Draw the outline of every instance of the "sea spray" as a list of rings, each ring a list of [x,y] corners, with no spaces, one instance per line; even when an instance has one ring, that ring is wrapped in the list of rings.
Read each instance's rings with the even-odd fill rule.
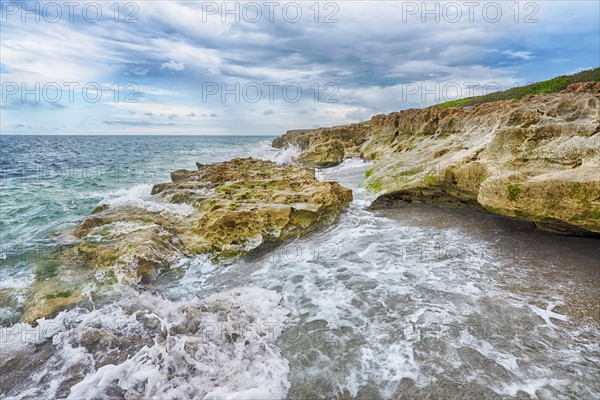
[[[11,399],[65,397],[74,399],[123,397],[160,398],[284,398],[290,385],[287,379],[289,368],[276,343],[287,323],[289,311],[280,306],[281,295],[274,291],[251,286],[234,288],[207,297],[175,302],[158,295],[118,286],[113,294],[117,300],[112,304],[110,296],[105,298],[106,303],[91,311],[81,308],[61,312],[55,318],[39,320],[37,327],[21,323],[2,330],[3,352],[0,363],[6,370],[6,380],[12,381],[14,389],[5,394]],[[25,376],[20,374],[18,359],[32,357],[35,353],[39,362],[33,366],[21,366],[29,371]]]

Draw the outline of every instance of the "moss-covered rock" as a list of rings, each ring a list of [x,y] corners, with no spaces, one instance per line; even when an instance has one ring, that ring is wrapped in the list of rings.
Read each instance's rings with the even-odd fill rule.
[[[375,160],[367,180],[367,186],[382,195],[373,205],[378,207],[411,202],[424,202],[445,205],[473,205],[503,215],[534,222],[541,228],[553,232],[571,234],[600,233],[600,94],[598,84],[581,83],[561,93],[530,96],[520,101],[511,100],[480,105],[469,109],[414,109],[373,117],[371,125],[372,133],[361,149],[366,157]]]
[[[541,228],[552,232],[570,234],[594,234],[600,231],[600,85],[597,81],[572,84],[562,92],[528,96],[522,99],[481,104],[470,108],[439,108],[412,109],[372,117],[370,123],[289,132],[273,141],[275,147],[295,144],[302,150],[298,159],[314,166],[318,160],[326,160],[329,153],[338,153],[338,140],[345,141],[352,135],[351,145],[344,145],[346,157],[350,146],[359,146],[352,151],[375,163],[366,172],[366,189],[381,195],[371,206],[382,207],[417,202],[432,203],[447,206],[474,207],[507,216],[534,222]]]
[[[342,143],[338,139],[334,139],[325,142],[316,144],[301,152],[299,156],[295,159],[302,165],[309,167],[318,167],[323,168],[335,166],[341,163],[344,159],[345,153],[345,149]]]
[[[154,186],[153,192],[170,201],[184,197],[199,213],[193,216],[190,230],[179,233],[184,253],[209,253],[218,258],[224,255],[237,255],[251,251],[262,245],[276,243],[302,235],[320,226],[332,223],[343,208],[347,207],[352,198],[351,191],[334,182],[319,182],[314,176],[313,171],[302,168],[278,165],[272,162],[253,159],[235,159],[228,162],[199,166],[199,170],[186,179]]]
[[[89,282],[89,277],[86,273],[80,274],[73,274],[72,271],[60,271],[65,273],[60,276],[55,276],[48,278],[37,277],[27,292],[21,316],[21,320],[25,322],[31,323],[40,318],[49,317],[53,317],[58,311],[75,305],[85,300],[84,289]]]
[[[176,215],[129,206],[109,208],[87,219],[76,228],[75,233],[81,240],[69,253],[90,268],[111,268],[134,280],[153,273],[156,269],[169,264],[182,255],[206,253],[215,258],[246,253],[264,244],[279,242],[302,235],[320,226],[332,223],[340,212],[351,200],[351,191],[334,182],[319,182],[311,170],[297,167],[281,166],[273,162],[248,158],[213,164],[198,164],[198,171],[175,171],[172,175],[172,182],[156,184],[151,193],[167,203],[186,203],[194,207],[188,215]]]
[[[152,192],[159,205],[187,204],[184,212],[169,212],[167,207],[144,208],[127,205],[114,207],[102,206],[73,230],[73,244],[63,248],[58,257],[39,269],[34,282],[30,288],[24,304],[23,321],[31,322],[83,301],[105,286],[117,283],[133,284],[152,280],[156,274],[168,268],[182,256],[205,254],[216,260],[242,255],[266,245],[271,245],[304,235],[319,227],[331,224],[352,199],[352,191],[334,182],[321,182],[316,179],[311,169],[279,165],[273,162],[246,158],[206,165],[198,164],[198,171],[179,170],[172,173],[172,182],[154,185]]]

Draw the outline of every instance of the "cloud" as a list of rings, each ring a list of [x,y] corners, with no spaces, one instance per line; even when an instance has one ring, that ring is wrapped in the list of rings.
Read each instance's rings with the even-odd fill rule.
[[[176,90],[154,86],[149,85],[137,84],[137,90],[142,94],[147,95],[151,95],[164,97],[165,96],[176,97],[181,94],[181,93]]]
[[[533,53],[529,51],[522,51],[504,50],[506,51],[502,51],[502,54],[506,55],[512,58],[517,58],[523,60],[530,60],[534,58]]]
[[[165,100],[163,96],[157,96],[157,99],[145,99],[135,103],[116,102],[108,102],[106,105],[119,111],[119,112],[126,111],[132,111],[141,114],[152,115],[156,116],[176,114],[179,115],[187,115],[191,113],[209,113],[217,111],[217,109],[213,107],[208,107],[208,104],[204,107],[197,106],[196,104],[190,104],[176,103],[170,100]]]
[[[37,109],[47,106],[46,108],[50,108],[47,103],[43,103],[38,101],[24,101],[14,100],[12,101],[7,101],[0,104],[0,109],[9,110],[17,110],[34,108]]]
[[[439,84],[456,83],[463,87],[477,81],[477,88],[494,81],[503,88],[567,73],[583,65],[598,65],[597,53],[588,51],[600,47],[598,28],[600,6],[595,2],[577,2],[577,7],[561,2],[539,2],[538,24],[515,23],[510,3],[501,3],[504,18],[496,24],[482,20],[479,6],[474,22],[470,22],[465,9],[459,23],[422,23],[419,13],[404,23],[401,2],[342,2],[335,17],[340,21],[334,24],[314,23],[310,3],[301,3],[304,18],[296,24],[281,19],[281,5],[276,10],[274,23],[268,21],[268,10],[263,9],[263,20],[258,23],[236,22],[231,14],[223,23],[220,14],[203,22],[202,6],[195,2],[171,1],[166,2],[139,2],[139,24],[114,23],[110,18],[94,24],[86,22],[77,14],[74,23],[65,18],[49,27],[46,23],[22,23],[19,15],[10,16],[2,26],[2,63],[0,69],[3,82],[45,83],[50,82],[100,82],[105,93],[100,102],[92,104],[81,100],[81,91],[76,91],[76,101],[64,110],[57,106],[5,102],[0,104],[4,126],[30,120],[32,126],[48,126],[50,130],[66,121],[71,128],[84,119],[87,130],[97,128],[100,134],[122,126],[138,126],[127,131],[144,132],[144,127],[172,125],[176,114],[182,122],[171,130],[180,133],[279,133],[298,126],[339,124],[366,119],[370,115],[435,103],[433,98],[406,100],[406,83],[439,91]],[[205,99],[202,83],[228,84],[256,82],[264,91],[258,104],[243,98],[236,103],[231,95],[224,101],[220,93]],[[121,86],[130,82],[136,88],[138,103],[122,102],[130,90],[121,90],[123,96],[116,103],[112,98],[115,81]],[[286,102],[280,88],[291,81],[303,87],[301,100],[297,103]],[[334,96],[338,103],[323,102],[330,93],[324,86],[334,83],[337,89]],[[277,83],[274,102],[269,100],[266,81]],[[104,15],[112,15],[111,2],[100,2]],[[264,118],[275,113],[278,118]]]
[[[353,110],[347,113],[347,118],[351,119],[352,120],[366,120],[371,118],[372,114],[373,114],[371,110],[366,109],[362,108],[364,109],[359,109]]]
[[[161,123],[149,121],[139,120],[104,120],[103,123],[107,125],[114,125],[137,126],[175,126],[175,123]]]
[[[134,75],[142,77],[146,76],[150,70],[150,68],[148,68],[136,67],[129,71]]]
[[[169,68],[171,71],[180,71],[184,69],[184,65],[183,63],[179,63],[175,61],[172,60],[167,63],[162,63],[161,65],[161,69]]]

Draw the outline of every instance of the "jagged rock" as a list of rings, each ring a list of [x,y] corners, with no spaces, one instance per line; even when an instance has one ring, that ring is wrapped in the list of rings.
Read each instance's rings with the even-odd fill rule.
[[[110,207],[106,204],[101,204],[101,205],[95,208],[91,213],[92,214],[96,214],[104,211],[108,209]]]
[[[108,268],[122,281],[136,280],[150,276],[160,267],[167,266],[181,256],[179,247],[178,236],[183,232],[179,225],[186,219],[163,213],[150,211],[141,208],[129,206],[119,206],[87,219],[75,229],[75,235],[81,239],[77,245],[67,251],[68,258],[76,260],[85,267],[100,270]]]
[[[596,94],[600,93],[600,82],[578,82],[580,83],[575,83],[568,86],[565,92],[570,93],[568,92],[583,93],[596,93]]]
[[[353,151],[375,164],[367,171],[367,187],[381,196],[371,204],[373,208],[412,203],[430,203],[448,206],[473,207],[536,223],[541,228],[553,232],[571,234],[600,233],[600,110],[600,82],[574,83],[561,93],[531,95],[519,101],[512,100],[487,103],[467,108],[438,108],[412,109],[373,117],[369,124],[357,124],[311,130],[290,131],[273,141],[274,147],[298,146],[301,152],[296,160],[311,166],[332,166]],[[340,157],[340,141],[345,155]]]
[[[337,138],[323,143],[318,143],[308,148],[294,159],[301,164],[306,166],[315,168],[317,167],[324,168],[339,165],[344,160],[345,152],[344,146]]]
[[[103,205],[95,209],[93,214],[73,230],[75,244],[64,248],[50,274],[39,271],[29,291],[24,306],[23,321],[31,322],[83,301],[92,289],[82,290],[83,286],[93,282],[96,287],[117,282],[129,284],[151,280],[156,273],[168,268],[179,258],[204,253],[216,260],[242,255],[266,245],[277,244],[289,239],[301,236],[319,227],[332,223],[352,199],[352,191],[335,182],[321,182],[316,179],[312,170],[298,167],[281,166],[273,162],[249,158],[213,164],[198,164],[198,171],[175,171],[172,175],[172,182],[156,184],[151,192],[166,205],[185,203],[191,206],[186,213],[175,213],[163,209],[151,210],[127,205],[112,207]]]
[[[27,294],[22,313],[21,320],[28,323],[32,323],[40,318],[48,317],[52,317],[59,311],[86,300],[82,293],[81,287],[67,280],[58,278],[45,280],[36,280],[32,285]],[[83,286],[84,282],[77,282],[79,284]]]
[[[273,140],[272,145],[276,148],[284,148],[292,145],[298,147],[301,151],[299,155],[295,160],[299,163],[308,167],[329,167],[337,165],[341,163],[345,157],[355,157],[359,156],[359,147],[365,140],[369,131],[369,124],[351,124],[349,125],[339,126],[327,128],[323,128],[300,130],[292,130],[281,136]]]
[[[170,177],[173,182],[181,180],[185,180],[189,178],[190,177],[192,173],[191,171],[183,170],[177,170],[172,172],[171,171]]]
[[[530,96],[520,101],[514,100],[483,104],[469,109],[442,109],[435,107],[407,110],[392,114],[374,116],[371,123],[372,132],[362,148],[365,158],[376,161],[368,173],[367,187],[382,195],[374,202],[373,207],[415,202],[423,202],[458,206],[481,207],[498,214],[534,222],[542,229],[560,233],[577,234],[600,232],[600,104],[599,84],[591,82],[572,85],[561,93]]]
[[[86,265],[95,268],[121,266],[127,276],[137,277],[146,275],[162,265],[171,263],[182,254],[188,255],[208,253],[217,258],[246,253],[264,244],[280,242],[306,233],[319,226],[332,223],[340,212],[351,200],[351,191],[334,182],[319,182],[312,171],[297,167],[284,167],[272,162],[249,158],[243,159],[238,158],[227,162],[203,165],[198,163],[198,171],[174,171],[171,182],[158,184],[152,188],[152,193],[167,202],[176,204],[185,203],[194,207],[193,212],[185,216],[176,216],[163,212],[154,212],[130,206],[122,206],[108,209],[84,221],[76,228],[75,233],[81,240],[71,253],[84,260]]]
[[[198,212],[192,231],[180,236],[186,253],[210,253],[220,255],[238,255],[255,249],[263,244],[280,242],[303,234],[323,225],[332,223],[340,212],[351,200],[351,191],[334,182],[320,182],[316,180],[312,171],[302,168],[280,166],[272,162],[253,159],[235,159],[225,163],[198,165],[198,170],[187,179],[153,186],[153,192],[174,203],[184,202],[193,205]]]

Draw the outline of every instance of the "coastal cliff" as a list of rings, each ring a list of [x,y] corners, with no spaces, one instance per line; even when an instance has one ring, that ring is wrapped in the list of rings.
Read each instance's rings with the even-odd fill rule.
[[[327,148],[337,149],[342,138],[351,137],[361,157],[374,163],[366,172],[366,187],[379,195],[370,207],[378,208],[417,203],[484,209],[493,213],[535,223],[541,229],[557,233],[587,235],[600,234],[600,82],[584,82],[571,85],[562,92],[528,96],[520,100],[505,100],[464,108],[442,108],[434,106],[423,109],[412,109],[373,117],[369,123],[302,131],[292,131],[273,141],[279,147],[295,143],[300,149],[299,162],[309,158],[309,166],[320,165],[317,155],[329,155]],[[335,165],[329,157],[324,164]]]

